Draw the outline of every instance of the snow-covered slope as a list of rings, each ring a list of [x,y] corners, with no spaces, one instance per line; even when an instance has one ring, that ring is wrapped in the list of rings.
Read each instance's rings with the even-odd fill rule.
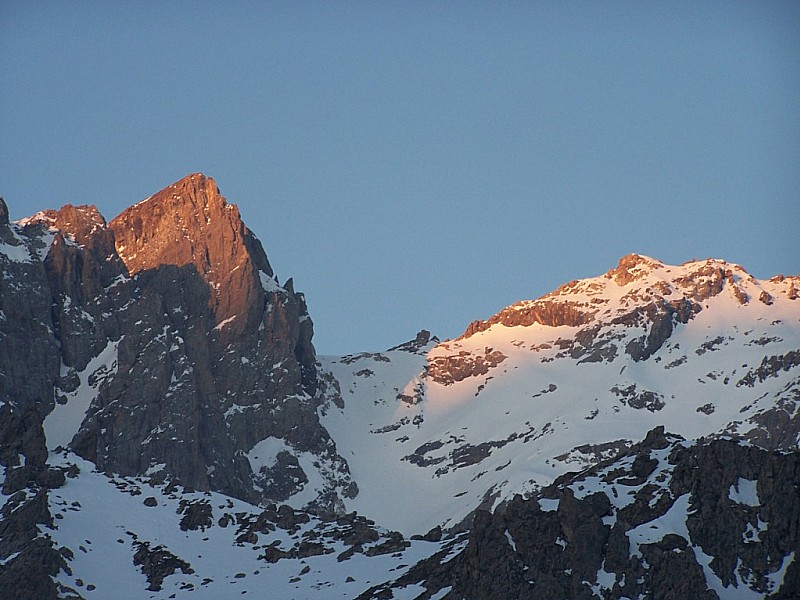
[[[144,478],[111,476],[94,471],[94,465],[70,453],[51,454],[50,464],[67,472],[66,483],[49,493],[49,508],[54,521],[41,527],[65,559],[66,567],[55,578],[65,597],[74,592],[85,598],[115,598],[121,600],[186,597],[198,600],[250,596],[280,599],[327,598],[354,598],[367,588],[391,578],[397,569],[417,562],[440,550],[445,543],[421,540],[407,540],[352,514],[324,522],[312,515],[283,506],[257,507],[215,492],[198,493],[175,484],[154,486]],[[402,589],[395,597],[415,597],[423,588],[412,585],[404,596]],[[10,503],[23,508],[26,500],[18,498]]]
[[[765,281],[756,280],[739,266],[716,260],[697,261],[674,267],[644,256],[625,256],[618,267],[599,277],[573,282],[538,300],[515,304],[487,321],[473,323],[462,337],[417,351],[397,350],[322,360],[340,383],[344,409],[330,404],[321,420],[348,463],[361,492],[345,505],[388,527],[408,533],[424,532],[435,526],[455,527],[478,506],[492,507],[518,493],[531,494],[561,475],[612,456],[657,425],[688,438],[728,433],[770,447],[797,449],[800,394],[800,279],[778,277]]]
[[[463,550],[429,557],[388,582],[372,588],[363,598],[383,598],[415,584],[427,588],[425,598],[492,600],[499,598],[523,598],[527,600],[653,598],[746,600],[797,598],[800,587],[800,564],[797,560],[799,531],[796,516],[800,507],[797,485],[800,474],[800,453],[772,452],[728,439],[686,441],[657,428],[617,458],[563,477],[529,500],[517,496],[498,512],[478,511]]]

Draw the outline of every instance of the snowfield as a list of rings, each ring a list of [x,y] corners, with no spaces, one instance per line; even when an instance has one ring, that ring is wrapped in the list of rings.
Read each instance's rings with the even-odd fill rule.
[[[314,518],[285,529],[278,525],[252,539],[238,541],[246,518],[258,518],[262,509],[217,493],[202,493],[151,485],[142,478],[110,477],[94,471],[92,464],[68,453],[50,455],[52,464],[66,467],[76,465],[81,473],[50,494],[50,509],[55,518],[55,529],[44,529],[58,547],[70,549],[68,563],[72,573],[60,572],[58,582],[75,590],[86,598],[115,598],[121,600],[179,597],[214,600],[244,595],[262,597],[268,589],[270,599],[353,598],[369,587],[393,577],[404,568],[440,550],[442,544],[417,540],[401,551],[371,556],[359,552],[344,560],[339,557],[349,546],[337,538],[337,531],[347,529],[334,522],[321,522]],[[152,549],[162,548],[189,565],[184,569],[179,567],[154,589],[134,559],[137,549],[145,542]],[[268,546],[287,550],[312,540],[325,542],[325,553],[297,558],[288,557],[271,564],[263,557]],[[207,524],[191,529],[181,527],[183,505],[207,503],[212,514]],[[383,541],[365,545],[365,551]]]

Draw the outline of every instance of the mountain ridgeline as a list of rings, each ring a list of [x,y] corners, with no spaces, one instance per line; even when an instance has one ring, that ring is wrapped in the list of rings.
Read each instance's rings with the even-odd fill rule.
[[[260,242],[242,222],[236,207],[226,202],[212,179],[195,173],[130,208],[107,224],[94,207],[84,206],[41,212],[6,234],[19,252],[29,252],[31,259],[9,265],[31,274],[31,278],[3,278],[10,284],[3,294],[4,325],[30,328],[22,334],[23,346],[6,344],[3,365],[16,365],[21,373],[2,373],[0,392],[24,409],[51,416],[44,422],[50,446],[64,445],[109,472],[171,476],[194,488],[219,491],[252,502],[287,499],[308,476],[288,452],[281,476],[254,474],[244,454],[266,437],[280,438],[297,451],[317,454],[336,477],[328,477],[318,499],[321,509],[335,511],[339,495],[356,493],[345,466],[315,414],[323,384],[317,374],[311,323],[302,294],[294,292],[291,280],[279,286]],[[73,403],[87,405],[85,412],[65,426],[61,413],[75,414]],[[32,359],[20,365],[19,357]]]
[[[484,320],[473,321],[459,338],[442,342],[426,331],[384,352],[318,358],[312,343],[313,325],[302,294],[278,279],[260,242],[211,179],[194,173],[106,221],[94,206],[66,206],[12,222],[0,199],[0,593],[9,598],[174,597],[215,598],[269,588],[275,598],[349,597],[370,598],[791,598],[800,595],[800,371],[800,276],[755,279],[740,266],[714,259],[671,265],[633,253],[601,276],[571,282],[538,299],[519,302]]]

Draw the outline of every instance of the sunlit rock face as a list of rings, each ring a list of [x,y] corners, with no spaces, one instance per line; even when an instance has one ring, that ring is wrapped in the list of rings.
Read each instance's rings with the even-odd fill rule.
[[[702,310],[705,302],[724,293],[733,297],[740,306],[753,302],[772,305],[774,292],[791,300],[796,298],[800,280],[796,277],[778,277],[766,282],[759,282],[738,265],[719,260],[693,261],[676,267],[646,256],[631,254],[621,258],[617,267],[598,277],[570,282],[536,300],[517,302],[486,320],[472,322],[459,339],[466,339],[499,324],[509,327],[525,327],[537,324],[553,327],[563,326],[581,328],[571,340],[565,341],[572,357],[594,362],[613,360],[618,351],[624,352],[636,361],[646,360],[662,348],[677,324],[685,324]],[[642,329],[642,335],[621,345],[613,340],[612,329],[618,339],[628,336],[616,335],[620,330]]]
[[[315,353],[311,340],[313,329],[302,294],[294,292],[291,279],[283,286],[279,285],[260,242],[242,222],[237,208],[222,197],[213,179],[195,173],[122,212],[110,225],[115,234],[117,249],[132,275],[146,279],[163,266],[174,266],[202,282],[203,299],[193,294],[186,302],[211,319],[206,337],[210,339],[209,356],[216,386],[232,426],[250,447],[270,435],[291,436],[296,443],[303,443],[305,432],[294,431],[300,425],[294,417],[280,430],[262,429],[251,418],[252,407],[262,403],[264,397],[286,399],[292,396],[315,396],[317,389]],[[273,365],[280,365],[280,371],[273,374]]]
[[[117,250],[132,275],[164,265],[186,266],[191,264],[210,288],[210,305],[217,324],[225,322],[224,332],[235,335],[250,328],[256,329],[262,321],[267,292],[273,293],[278,291],[268,259],[259,241],[244,224],[235,205],[229,204],[221,194],[214,180],[201,174],[192,174],[145,200],[125,210],[110,223],[115,236]],[[266,291],[262,279],[269,283]]]
[[[195,173],[128,209],[108,224],[93,206],[67,206],[58,211],[46,211],[5,227],[11,261],[5,255],[3,305],[7,317],[21,312],[32,317],[3,320],[4,332],[16,342],[9,346],[25,353],[4,357],[3,393],[22,410],[34,410],[43,419],[49,447],[68,446],[106,471],[176,480],[198,490],[216,490],[250,501],[285,500],[323,512],[337,512],[343,496],[356,493],[345,463],[315,413],[329,386],[318,377],[312,326],[302,294],[294,292],[291,280],[279,285],[260,242],[243,223],[235,205],[227,203],[212,179]],[[250,451],[266,440],[268,449],[252,455]]]

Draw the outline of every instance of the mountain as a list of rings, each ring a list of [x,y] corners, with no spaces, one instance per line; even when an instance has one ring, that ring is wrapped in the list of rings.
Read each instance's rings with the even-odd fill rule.
[[[312,343],[313,322],[291,279],[280,284],[258,239],[209,177],[194,173],[124,211],[108,223],[93,206],[67,206],[13,222],[0,200],[0,590],[9,598],[173,597],[216,598],[271,590],[272,597],[416,598],[562,597],[793,597],[800,585],[794,549],[800,546],[798,447],[800,440],[800,276],[755,280],[740,266],[712,259],[675,266],[632,253],[604,275],[567,284],[537,300],[519,302],[482,321],[475,321],[455,340],[440,341],[427,331],[384,352],[319,358]]]
[[[497,507],[517,494],[533,494],[566,472],[581,469],[618,454],[658,425],[687,438],[733,436],[769,449],[795,450],[800,439],[800,310],[798,277],[778,277],[765,281],[754,279],[742,267],[717,260],[693,261],[676,267],[645,257],[631,254],[602,276],[571,282],[537,300],[516,303],[485,321],[474,321],[458,339],[429,345],[414,353],[402,350],[321,360],[340,383],[344,406],[327,408],[321,422],[334,438],[362,492],[345,503],[346,507],[408,534],[438,526],[457,529],[468,522],[475,507]]]
[[[126,475],[172,476],[199,490],[216,490],[247,501],[283,500],[305,487],[307,500],[335,513],[341,496],[356,493],[345,464],[317,418],[316,409],[326,385],[317,374],[312,325],[302,294],[294,292],[291,280],[280,286],[259,241],[244,225],[235,206],[228,204],[212,179],[195,173],[128,209],[107,224],[94,207],[83,206],[43,212],[6,228],[7,247],[15,251],[6,255],[2,329],[9,328],[3,363],[14,369],[0,376],[0,393],[22,411],[34,408],[41,415],[49,449],[67,446],[102,469]],[[279,455],[278,468],[263,466],[269,451]]]
[[[294,292],[291,280],[279,285],[258,239],[243,224],[236,208],[225,201],[213,180],[195,173],[129,209],[108,224],[93,206],[65,206],[10,224],[4,203],[0,225],[0,337],[0,376],[2,463],[5,468],[3,494],[13,495],[47,472],[47,449],[68,448],[103,471],[126,475],[145,475],[158,482],[173,478],[197,490],[214,490],[252,503],[287,500],[314,508],[321,514],[339,514],[342,498],[358,491],[331,439],[319,423],[316,408],[326,398],[327,381],[318,372],[311,338],[313,331],[302,294]]]

